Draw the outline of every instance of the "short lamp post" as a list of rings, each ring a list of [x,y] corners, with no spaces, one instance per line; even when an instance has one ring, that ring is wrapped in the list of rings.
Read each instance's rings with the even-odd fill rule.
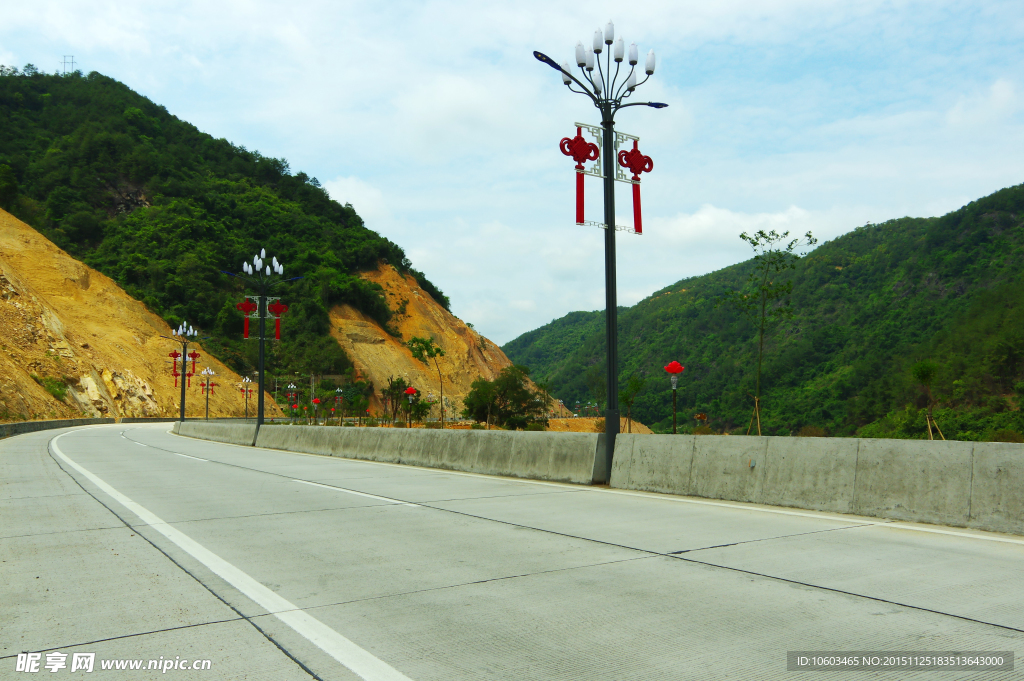
[[[411,417],[412,403],[417,391],[414,387],[410,386],[404,391],[408,398],[407,417],[407,427],[411,429]]]
[[[248,376],[242,378],[242,385],[240,389],[245,399],[245,418],[248,419],[249,415],[248,406],[249,398],[252,393],[252,389],[250,388],[251,380]]]
[[[561,65],[543,53],[534,51],[535,58],[560,72],[562,81],[570,91],[587,96],[600,112],[603,131],[602,158],[604,201],[606,312],[606,432],[605,447],[606,471],[611,471],[616,436],[620,429],[618,388],[618,344],[615,221],[616,134],[614,128],[614,117],[621,108],[643,106],[659,109],[668,105],[656,102],[623,102],[655,72],[655,55],[653,49],[647,54],[643,70],[646,75],[639,83],[637,77],[639,58],[636,44],[631,44],[627,50],[621,37],[616,40],[614,26],[610,21],[604,29],[595,31],[591,50],[579,42],[575,48],[575,61],[580,70],[579,79],[571,73],[568,60]],[[581,222],[582,193],[577,191],[577,223]],[[634,207],[639,215],[638,185],[634,186]],[[624,68],[623,60],[628,60],[628,71]],[[581,181],[581,174],[577,180],[579,189]],[[621,154],[617,159],[624,165]]]
[[[676,395],[679,376],[686,368],[674,360],[671,363],[664,367],[665,371],[669,374],[671,383],[673,399],[673,434],[677,434],[677,404]]]
[[[318,425],[318,412],[319,406],[321,403],[321,399],[314,397],[312,401],[314,413],[313,414],[313,425]]]
[[[335,402],[339,409],[340,413],[340,418],[339,425],[344,425],[344,397],[343,388],[340,387],[335,390],[336,394],[334,398]]]
[[[206,410],[205,408],[207,422],[209,419],[209,398],[213,388],[218,384],[211,382],[215,373],[210,367],[205,367],[200,373],[203,378],[200,385],[206,394]]]

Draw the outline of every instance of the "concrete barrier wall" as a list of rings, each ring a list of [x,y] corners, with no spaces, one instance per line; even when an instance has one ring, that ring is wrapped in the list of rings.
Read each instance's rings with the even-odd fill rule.
[[[223,423],[200,421],[187,421],[183,422],[177,421],[172,428],[172,432],[184,436],[231,444],[251,446],[256,436],[256,424],[238,423]]]
[[[766,504],[1024,534],[1024,444],[870,439],[665,435],[618,435],[610,483],[612,487]]]
[[[84,418],[82,419],[70,419],[29,421],[0,424],[0,438],[21,434],[51,429],[101,424],[115,423],[115,418]]]
[[[594,482],[599,435],[595,434],[462,430],[359,428],[265,425],[260,430],[256,445],[262,447],[375,461],[406,464],[487,474],[585,484]],[[181,426],[179,434],[239,444],[245,434],[236,435],[225,429],[238,426],[187,422]]]

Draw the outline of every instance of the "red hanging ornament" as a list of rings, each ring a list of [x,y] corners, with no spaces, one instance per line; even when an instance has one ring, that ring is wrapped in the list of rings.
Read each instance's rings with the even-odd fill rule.
[[[288,311],[288,306],[283,304],[278,300],[276,300],[268,306],[268,310],[275,316],[275,339],[280,341],[280,318],[282,314]]]
[[[243,338],[248,339],[249,335],[249,316],[252,312],[256,311],[258,307],[257,303],[250,300],[247,296],[244,302],[236,304],[236,308],[244,313],[244,323]]]
[[[576,223],[581,225],[584,221],[584,162],[597,160],[600,152],[596,144],[587,142],[582,135],[581,127],[577,126],[577,133],[574,138],[564,137],[560,143],[560,150],[564,155],[572,157],[577,163],[575,167],[577,175],[576,180]]]
[[[632,150],[623,150],[618,153],[618,164],[630,170],[633,174],[632,178],[634,219],[634,231],[638,234],[642,234],[642,224],[640,190],[640,174],[644,172],[651,172],[653,168],[653,162],[651,158],[642,154],[638,149],[638,141],[634,140]]]

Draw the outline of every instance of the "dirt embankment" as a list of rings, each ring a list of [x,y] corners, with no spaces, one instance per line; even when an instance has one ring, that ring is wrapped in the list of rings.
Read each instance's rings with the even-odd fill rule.
[[[593,417],[578,417],[574,418],[555,418],[549,419],[549,430],[556,432],[604,432],[604,419]],[[634,419],[631,425],[631,433],[636,434],[654,434],[650,428]],[[627,419],[623,417],[620,421],[620,433],[627,433]]]
[[[69,256],[36,231],[0,209],[0,420],[113,416],[153,417],[178,415],[180,388],[175,388],[168,355],[176,346],[159,336],[172,335],[166,323],[120,289],[113,281]],[[216,373],[216,387],[209,400],[211,416],[238,416],[244,413],[244,400],[235,387],[241,378],[197,347],[202,356],[197,370],[210,366]],[[194,377],[185,397],[188,416],[203,415],[206,399]],[[271,399],[267,399],[268,413],[278,413]]]
[[[463,398],[468,394],[472,382],[480,377],[490,380],[512,363],[499,348],[442,307],[408,275],[402,276],[392,265],[381,265],[377,270],[363,273],[363,278],[381,285],[388,304],[395,313],[391,323],[402,337],[392,336],[376,322],[347,304],[331,309],[332,334],[352,360],[360,377],[373,382],[376,392],[387,385],[388,377],[401,377],[425,394],[433,393],[435,401],[440,395],[438,372],[432,360],[428,365],[414,358],[404,343],[414,336],[432,338],[446,353],[437,359],[444,382],[444,396],[449,405],[446,414],[451,416],[461,411]],[[381,407],[378,400],[370,407],[375,413]]]

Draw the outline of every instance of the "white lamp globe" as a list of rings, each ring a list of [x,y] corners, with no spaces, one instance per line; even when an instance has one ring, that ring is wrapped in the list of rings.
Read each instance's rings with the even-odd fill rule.
[[[575,48],[575,54],[576,62],[579,67],[585,67],[587,62],[586,57],[586,52],[584,47],[581,42],[578,41]]]
[[[649,51],[649,52],[646,58],[645,70],[648,75],[652,75],[655,70],[655,54],[653,49]]]
[[[624,55],[624,42],[621,37],[615,41],[614,50],[613,54],[615,62],[620,63],[623,61]]]
[[[614,28],[613,24],[610,20],[605,27],[604,36],[604,40],[606,44],[611,45],[614,40]]]
[[[593,41],[593,51],[598,54],[602,53],[603,45],[603,35],[600,29],[595,31]]]
[[[631,43],[629,50],[629,55],[628,60],[629,64],[635,66],[638,62],[638,49],[636,43]]]

